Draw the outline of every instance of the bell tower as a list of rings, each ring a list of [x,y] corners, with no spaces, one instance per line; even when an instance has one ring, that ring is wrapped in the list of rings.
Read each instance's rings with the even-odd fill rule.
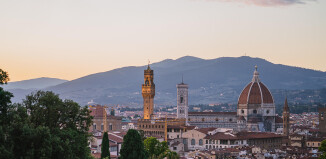
[[[288,106],[287,97],[285,100],[283,111],[283,135],[285,136],[289,136],[289,125],[290,127],[289,122],[290,111]]]
[[[144,105],[144,119],[150,119],[153,117],[154,103],[155,89],[155,85],[153,79],[154,78],[153,69],[152,71],[149,65],[148,66],[146,70],[144,70],[144,84],[142,84],[142,93]]]
[[[188,115],[188,85],[183,82],[183,76],[182,78],[182,82],[176,86],[177,88],[177,118],[182,118],[186,119],[186,125],[188,121],[188,119],[187,121]]]

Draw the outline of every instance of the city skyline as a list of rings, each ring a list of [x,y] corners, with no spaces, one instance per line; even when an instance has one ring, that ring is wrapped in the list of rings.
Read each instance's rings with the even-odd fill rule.
[[[259,1],[255,0],[247,1],[236,0],[229,2],[222,0],[207,0],[153,1],[145,0],[133,1],[129,0],[121,1],[58,1],[52,2],[32,0],[18,3],[14,1],[2,1],[0,7],[0,19],[3,23],[0,27],[0,55],[5,58],[0,59],[0,68],[9,72],[11,82],[42,77],[48,77],[72,80],[87,75],[127,66],[141,66],[147,64],[148,59],[153,63],[168,59],[176,59],[188,55],[206,59],[212,59],[220,57],[237,57],[245,55],[262,58],[274,63],[325,71],[324,59],[326,59],[326,29],[326,1],[285,0]]]

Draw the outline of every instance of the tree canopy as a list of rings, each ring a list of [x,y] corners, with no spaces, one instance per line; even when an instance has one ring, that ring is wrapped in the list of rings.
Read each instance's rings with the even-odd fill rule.
[[[78,104],[70,100],[63,100],[59,98],[59,95],[49,92],[39,91],[27,96],[23,103],[19,104],[11,104],[10,99],[13,95],[0,87],[0,140],[0,158],[82,158],[90,158],[90,151],[88,147],[88,137],[89,139],[88,129],[92,121],[89,110],[85,107],[81,108]]]
[[[6,84],[9,80],[9,76],[7,72],[1,69],[0,70],[0,86],[2,84]]]
[[[133,129],[129,129],[127,133],[124,137],[123,139],[123,143],[122,147],[120,151],[121,157],[121,159],[145,159],[147,158],[147,154],[144,148],[144,144],[140,135],[138,131]]]
[[[320,147],[317,149],[321,152],[322,152],[321,156],[318,158],[322,159],[326,159],[326,140],[323,140],[321,143]]]
[[[161,156],[165,157],[166,156],[165,153],[168,149],[168,145],[166,141],[160,142],[154,137],[149,137],[145,139],[144,142],[145,149],[148,153],[149,154],[149,158],[158,158],[156,157]]]

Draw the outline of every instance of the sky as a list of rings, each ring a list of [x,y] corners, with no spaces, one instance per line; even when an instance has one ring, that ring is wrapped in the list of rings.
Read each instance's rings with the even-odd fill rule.
[[[42,77],[50,77],[71,80],[94,73],[108,71],[119,67],[147,65],[149,59],[152,63],[167,59],[176,59],[187,55],[199,57],[205,59],[212,59],[220,57],[237,57],[245,55],[262,58],[275,63],[326,71],[326,1],[322,0],[57,0],[53,1],[37,0],[0,0],[0,68],[8,71],[11,81],[17,81]]]

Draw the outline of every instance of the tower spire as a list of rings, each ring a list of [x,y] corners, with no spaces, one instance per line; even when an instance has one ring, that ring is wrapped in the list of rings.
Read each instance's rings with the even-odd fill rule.
[[[147,70],[150,70],[150,60],[148,58],[148,66]]]

